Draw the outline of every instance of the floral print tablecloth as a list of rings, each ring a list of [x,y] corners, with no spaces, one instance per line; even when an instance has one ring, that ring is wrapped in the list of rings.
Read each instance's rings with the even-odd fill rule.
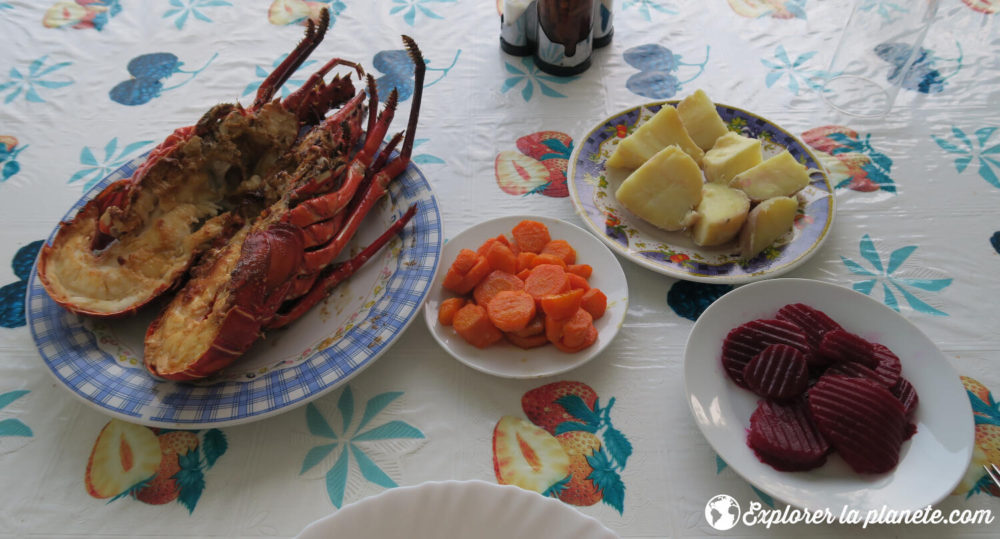
[[[613,3],[614,38],[581,76],[558,78],[540,72],[531,59],[506,55],[499,50],[499,8],[493,1],[449,0],[78,0],[0,1],[0,337],[0,529],[0,536],[293,536],[310,522],[357,500],[397,486],[444,479],[494,480],[492,430],[503,416],[526,418],[555,432],[557,425],[536,412],[559,399],[566,418],[580,425],[564,442],[580,454],[569,477],[552,493],[627,538],[713,535],[704,515],[706,502],[718,493],[776,508],[782,505],[729,471],[698,432],[684,399],[682,358],[686,335],[702,310],[732,287],[672,280],[622,260],[632,298],[619,337],[592,363],[551,380],[498,380],[458,364],[439,348],[421,322],[413,324],[385,356],[348,384],[304,406],[253,424],[195,431],[156,429],[110,419],[76,399],[48,374],[26,325],[24,297],[34,258],[58,219],[94,184],[218,102],[247,101],[300,36],[304,22],[325,8],[331,13],[327,40],[281,90],[285,96],[329,56],[358,60],[377,77],[380,89],[398,88],[404,110],[413,91],[412,67],[398,42],[404,32],[421,43],[429,68],[414,159],[438,196],[446,239],[487,217],[535,213],[578,222],[566,186],[566,164],[581,135],[612,113],[646,102],[682,97],[701,87],[717,101],[753,110],[799,136],[827,165],[835,188],[838,218],[823,249],[789,276],[829,281],[871,296],[911,320],[936,343],[963,378],[976,419],[976,446],[968,475],[941,508],[999,509],[1000,488],[986,480],[980,464],[1000,461],[1000,410],[990,389],[1000,389],[1000,315],[996,303],[1000,288],[1000,3],[995,0],[940,0],[935,23],[907,73],[899,73],[910,52],[903,43],[881,46],[888,82],[901,87],[893,110],[882,120],[865,120],[837,113],[822,100],[823,83],[845,19],[855,2],[860,16],[893,20],[919,3],[887,0],[621,0]],[[131,440],[130,463],[159,454],[157,473],[126,485],[110,497],[89,464],[102,435]],[[878,528],[875,534],[921,536],[995,536],[996,525]],[[850,526],[737,527],[740,535],[839,536],[863,531]]]

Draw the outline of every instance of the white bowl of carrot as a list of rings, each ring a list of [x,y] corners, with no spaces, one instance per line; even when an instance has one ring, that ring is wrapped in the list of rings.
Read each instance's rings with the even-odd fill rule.
[[[535,216],[508,216],[474,225],[447,241],[443,248],[440,267],[424,308],[426,321],[431,333],[443,348],[461,362],[479,371],[506,378],[537,378],[558,374],[580,366],[597,356],[617,334],[627,312],[628,292],[625,275],[616,257],[602,242],[581,228],[561,220]]]

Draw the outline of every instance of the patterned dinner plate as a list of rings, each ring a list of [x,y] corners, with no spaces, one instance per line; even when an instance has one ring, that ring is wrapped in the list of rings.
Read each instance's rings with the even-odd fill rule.
[[[127,421],[161,427],[192,429],[240,424],[266,418],[306,403],[346,383],[386,351],[416,317],[434,279],[442,247],[441,222],[437,202],[426,179],[412,163],[363,222],[347,251],[353,252],[372,241],[412,204],[417,204],[417,213],[400,234],[327,298],[288,328],[270,332],[265,339],[258,340],[245,356],[215,376],[193,384],[159,380],[148,374],[142,363],[143,338],[146,328],[164,304],[148,306],[135,316],[124,320],[100,320],[72,314],[52,301],[37,278],[37,264],[31,274],[27,295],[27,319],[42,359],[60,384],[94,408]],[[90,190],[63,218],[67,219],[111,182],[129,177],[144,159],[144,155],[126,164]]]
[[[617,253],[644,267],[669,276],[692,281],[738,284],[775,276],[791,270],[804,262],[818,250],[832,226],[834,215],[833,190],[823,167],[809,149],[790,133],[768,120],[739,108],[716,103],[716,109],[731,131],[761,140],[765,159],[786,149],[810,171],[811,183],[800,192],[800,208],[792,232],[752,259],[741,258],[735,242],[717,247],[698,247],[685,232],[667,232],[650,225],[621,206],[613,194],[628,175],[629,170],[606,167],[606,162],[620,141],[665,105],[674,105],[678,101],[665,101],[634,107],[618,113],[597,125],[586,134],[570,159],[568,174],[569,191],[577,212],[589,228]]]

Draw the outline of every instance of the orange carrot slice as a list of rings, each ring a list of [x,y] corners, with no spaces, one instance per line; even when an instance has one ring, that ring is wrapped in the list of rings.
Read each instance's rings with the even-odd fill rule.
[[[575,264],[577,254],[575,250],[568,241],[560,239],[555,239],[547,243],[540,252],[540,254],[544,255],[548,254],[556,256],[564,261],[564,263],[568,265]]]
[[[541,335],[544,337],[545,327],[545,322],[544,317],[540,312],[536,310],[536,316],[524,329],[511,333],[519,337],[527,337]]]
[[[544,334],[540,334],[529,336],[520,336],[515,333],[505,333],[504,336],[507,341],[523,349],[529,349],[542,346],[548,343],[548,340]]]
[[[572,347],[561,341],[554,342],[555,347],[564,353],[574,353],[582,351],[595,343],[598,336],[598,331],[592,324],[587,330],[584,340],[578,346]]]
[[[483,279],[475,288],[473,293],[476,303],[485,307],[494,296],[501,291],[518,290],[523,290],[525,282],[516,276],[506,272],[498,270],[494,270]]]
[[[567,272],[567,277],[570,283],[571,289],[581,289],[585,291],[590,289],[589,284],[586,279],[582,277],[577,274]]]
[[[585,279],[589,279],[592,275],[593,269],[592,267],[586,264],[571,264],[567,266],[567,271],[574,274],[581,276]]]
[[[580,309],[581,301],[585,291],[581,289],[573,289],[569,291],[561,294],[545,296],[539,300],[541,307],[547,318],[549,317],[557,319],[567,319],[573,316]]]
[[[470,303],[464,306],[456,312],[453,321],[453,327],[462,338],[477,348],[486,348],[503,338],[503,334],[490,321],[484,307]]]
[[[591,288],[582,295],[581,307],[585,310],[590,313],[594,320],[601,318],[605,313],[607,305],[607,297],[599,288]]]
[[[530,274],[525,281],[525,290],[537,300],[545,296],[559,294],[567,291],[571,288],[565,271],[561,266],[549,264],[542,264],[532,269]]]
[[[500,270],[512,274],[517,273],[517,258],[508,246],[499,241],[495,241],[486,249],[485,257],[491,268],[495,270]]]
[[[439,323],[445,326],[449,326],[452,325],[454,317],[458,310],[462,308],[467,302],[464,298],[457,297],[455,298],[450,298],[442,301],[439,307],[438,318]]]
[[[567,319],[562,329],[562,334],[561,343],[570,348],[575,348],[583,344],[586,340],[589,332],[589,328],[593,326],[593,318],[585,309],[578,309],[571,317]]]
[[[520,250],[535,253],[539,253],[551,239],[547,226],[537,221],[527,220],[523,220],[512,228],[512,235]]]
[[[521,251],[517,256],[517,271],[520,272],[527,269],[531,269],[533,267],[532,264],[537,255],[536,253]]]
[[[507,332],[522,330],[535,318],[536,310],[535,301],[533,297],[523,290],[516,291],[502,291],[496,294],[489,302],[486,307],[489,319],[497,329]]]
[[[533,268],[543,264],[547,264],[556,265],[564,268],[565,270],[566,265],[562,258],[555,255],[549,254],[538,254],[531,263],[531,267]]]

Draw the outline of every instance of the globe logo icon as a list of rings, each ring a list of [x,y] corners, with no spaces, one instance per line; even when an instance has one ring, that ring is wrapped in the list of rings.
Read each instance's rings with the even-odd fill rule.
[[[705,509],[705,516],[706,520],[715,530],[724,531],[732,529],[739,521],[741,514],[741,509],[739,503],[732,497],[726,494],[720,494],[711,498],[707,503]]]

